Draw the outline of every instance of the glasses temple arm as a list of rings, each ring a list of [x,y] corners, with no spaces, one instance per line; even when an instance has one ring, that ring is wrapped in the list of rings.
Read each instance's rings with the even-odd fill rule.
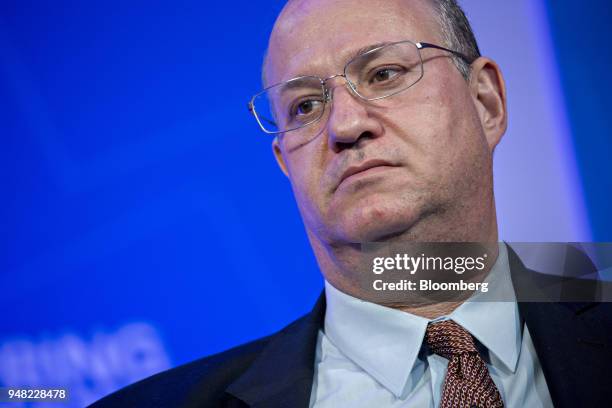
[[[421,42],[417,43],[417,45],[418,49],[428,48],[432,48],[441,50],[449,52],[459,57],[469,64],[471,64],[474,60],[469,58],[465,55],[462,53],[444,47],[429,43]]]

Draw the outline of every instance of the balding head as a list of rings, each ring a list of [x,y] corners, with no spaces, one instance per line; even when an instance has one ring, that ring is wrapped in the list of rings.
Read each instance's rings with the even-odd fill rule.
[[[430,18],[437,23],[440,43],[448,48],[456,50],[468,57],[469,61],[479,57],[480,53],[478,45],[468,20],[461,8],[455,0],[425,0],[426,5],[429,6]],[[268,50],[275,39],[292,31],[299,22],[299,16],[307,15],[317,9],[323,10],[322,6],[327,5],[333,1],[329,0],[289,0],[286,4],[277,18],[271,35]],[[453,57],[453,61],[466,80],[469,74],[469,64],[457,57]],[[267,70],[268,51],[266,51],[262,68],[262,80],[264,87],[273,82],[268,81]],[[398,3],[399,7],[414,8],[416,5],[414,0],[403,0]],[[352,1],[342,2],[335,1],[334,3],[350,12]],[[384,2],[383,7],[388,7],[391,2]],[[364,28],[367,28],[367,21],[364,21]],[[325,30],[322,25],[320,31]]]

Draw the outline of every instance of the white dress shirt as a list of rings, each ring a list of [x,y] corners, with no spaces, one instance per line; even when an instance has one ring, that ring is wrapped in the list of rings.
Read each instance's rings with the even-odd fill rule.
[[[449,315],[432,320],[358,299],[340,291],[325,281],[325,292],[327,304],[324,329],[319,331],[315,361],[315,371],[309,407],[323,408],[352,407],[439,407],[448,360],[430,352],[422,345],[428,322],[450,319],[461,325],[480,342],[481,352],[493,380],[499,390],[506,407],[552,407],[550,395],[528,330],[520,318],[512,284],[505,244],[500,244],[499,255],[486,280],[489,284],[489,292],[477,292]]]

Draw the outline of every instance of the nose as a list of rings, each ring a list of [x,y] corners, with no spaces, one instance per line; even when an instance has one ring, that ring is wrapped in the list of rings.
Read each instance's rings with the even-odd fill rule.
[[[382,126],[379,120],[373,115],[367,101],[363,100],[353,93],[348,84],[344,83],[342,87],[340,85],[330,88],[331,107],[327,125],[330,148],[337,152],[352,147],[356,144],[363,143],[367,140],[378,137],[382,134]]]

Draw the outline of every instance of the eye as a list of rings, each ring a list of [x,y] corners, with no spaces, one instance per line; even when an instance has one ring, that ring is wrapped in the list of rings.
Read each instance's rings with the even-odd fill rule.
[[[317,101],[312,100],[308,100],[302,102],[298,104],[296,112],[298,113],[296,114],[308,114],[312,112],[315,108],[315,103],[316,105]]]
[[[401,74],[402,70],[398,68],[385,67],[380,69],[375,70],[370,78],[369,83],[382,83],[387,82],[392,80],[396,77]]]
[[[294,106],[291,110],[291,117],[307,116],[312,115],[320,111],[323,105],[323,101],[319,99],[306,99],[298,102],[294,104]]]

